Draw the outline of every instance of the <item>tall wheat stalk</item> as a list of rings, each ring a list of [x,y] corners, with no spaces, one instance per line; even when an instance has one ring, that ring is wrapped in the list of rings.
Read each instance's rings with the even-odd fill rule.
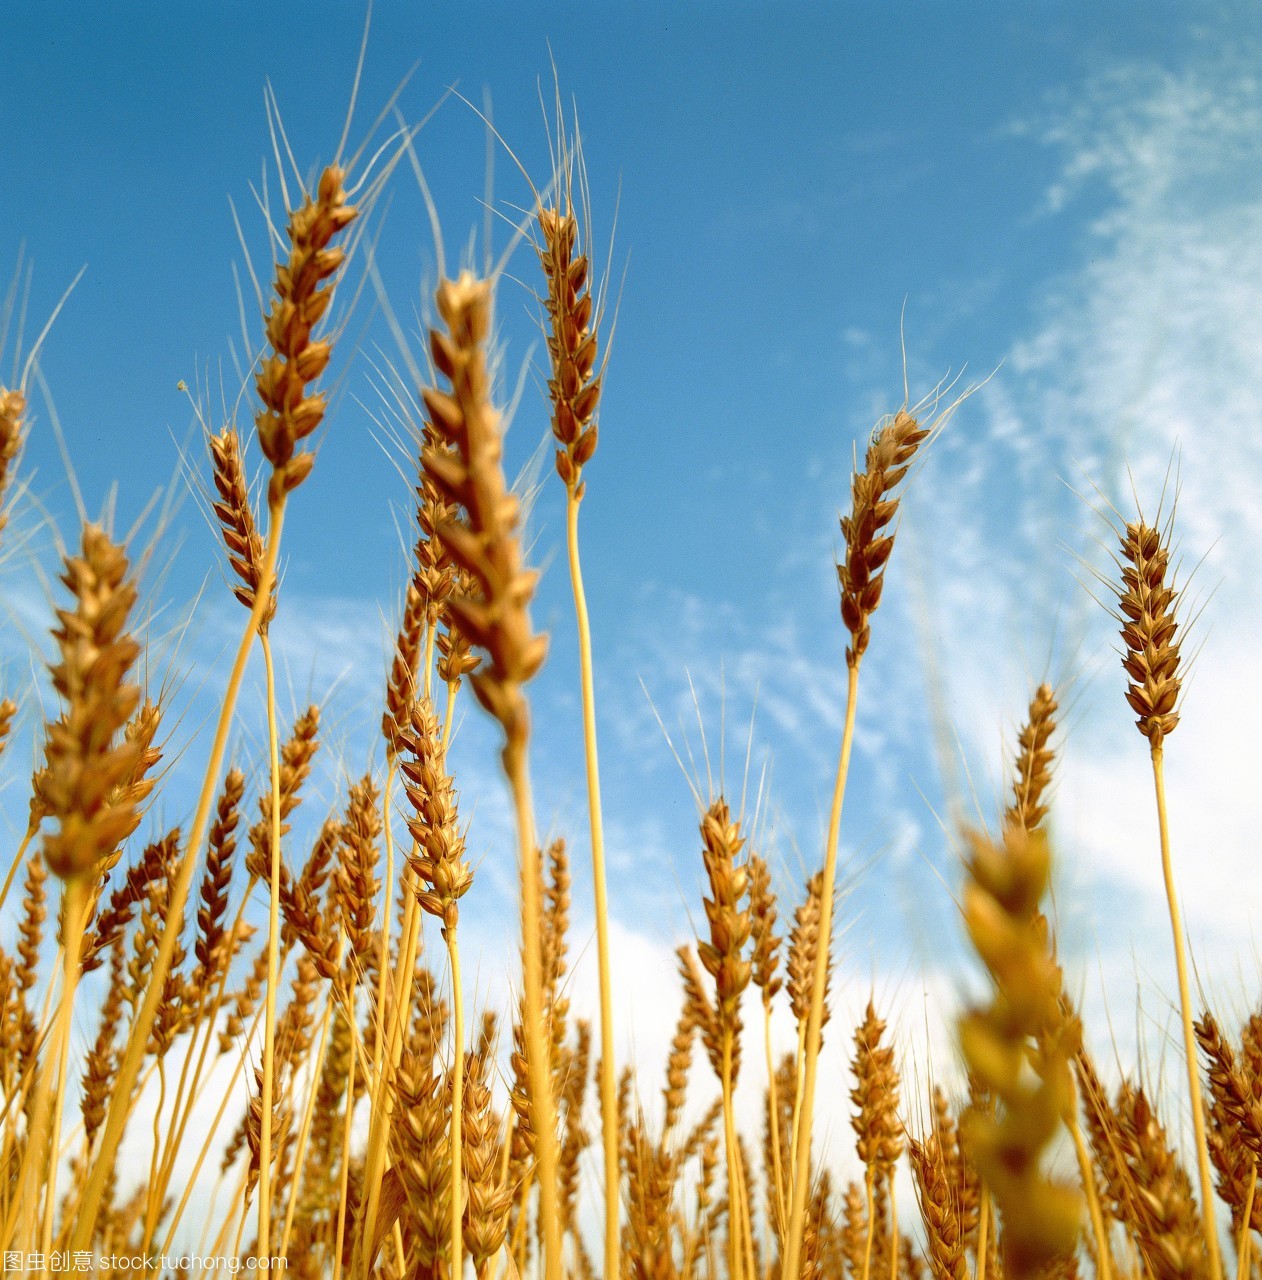
[[[546,1280],[560,1280],[563,1269],[561,1224],[557,1182],[558,1152],[548,1039],[544,1023],[542,878],[528,769],[529,707],[522,686],[537,673],[546,656],[547,638],[532,631],[527,608],[538,576],[524,569],[518,535],[519,503],[508,493],[501,466],[502,444],[499,414],[492,405],[485,349],[491,329],[491,284],[465,272],[456,281],[442,280],[436,292],[436,309],[444,327],[431,330],[431,348],[435,369],[450,383],[450,392],[426,386],[421,392],[431,421],[448,449],[427,445],[422,454],[425,471],[453,504],[463,508],[463,518],[448,519],[438,531],[452,559],[469,575],[462,589],[452,593],[448,608],[471,643],[487,651],[488,662],[470,677],[477,698],[502,726],[505,742],[501,761],[512,793],[518,841],[524,968],[524,1011],[531,1117],[535,1131]]]
[[[578,635],[579,665],[596,930],[601,1041],[599,1088],[601,1107],[605,1202],[605,1275],[619,1276],[619,1153],[613,1005],[604,829],[598,755],[591,629],[579,550],[579,508],[586,491],[582,469],[595,453],[598,437],[597,421],[603,366],[598,366],[598,322],[592,290],[591,265],[573,200],[574,165],[582,166],[581,154],[569,149],[563,128],[558,130],[555,207],[537,209],[541,243],[539,251],[547,283],[545,303],[549,321],[547,340],[552,373],[548,384],[552,408],[552,430],[559,447],[555,456],[556,470],[566,489],[566,548]]]
[[[864,470],[852,478],[852,512],[841,521],[848,555],[838,570],[842,591],[842,617],[851,638],[847,651],[847,706],[831,806],[823,872],[819,941],[812,978],[810,1007],[806,1027],[803,1075],[793,1163],[793,1181],[783,1275],[799,1275],[808,1200],[813,1111],[824,1010],[841,819],[853,743],[857,706],[859,668],[870,639],[870,617],[880,603],[885,567],[893,547],[894,533],[886,531],[897,513],[898,501],[893,495],[917,451],[931,432],[903,409],[876,433],[866,455]]]
[[[1149,743],[1159,830],[1161,863],[1174,949],[1186,1067],[1201,1190],[1201,1209],[1212,1278],[1222,1280],[1222,1263],[1214,1214],[1214,1193],[1196,1048],[1183,927],[1173,870],[1164,776],[1164,741],[1179,723],[1177,708],[1181,687],[1177,611],[1178,593],[1172,583],[1169,561],[1170,521],[1162,528],[1148,525],[1142,517],[1125,525],[1121,540],[1121,588],[1117,590],[1125,647],[1122,662],[1129,679],[1126,697],[1137,717],[1136,726]]]

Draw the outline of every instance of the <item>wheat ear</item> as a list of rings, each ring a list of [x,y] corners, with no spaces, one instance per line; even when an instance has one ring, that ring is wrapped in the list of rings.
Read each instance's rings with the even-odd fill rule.
[[[712,896],[704,899],[703,904],[710,931],[709,939],[697,942],[699,960],[715,984],[714,1018],[702,1023],[702,1039],[721,1083],[729,1193],[729,1277],[738,1280],[746,1271],[742,1250],[748,1207],[740,1191],[741,1182],[733,1106],[733,1097],[740,1068],[741,998],[752,978],[752,961],[745,954],[754,924],[748,901],[750,884],[747,864],[736,862],[744,845],[739,822],[732,820],[726,801],[721,798],[712,803],[702,819],[703,858]]]
[[[455,1055],[451,1079],[451,1209],[449,1241],[453,1276],[461,1272],[464,1202],[462,1125],[464,1121],[464,1022],[460,959],[457,938],[458,902],[472,885],[473,871],[464,857],[464,840],[459,828],[454,786],[446,770],[437,718],[427,697],[423,696],[412,704],[409,729],[399,735],[405,754],[401,762],[407,797],[415,812],[408,825],[417,850],[410,864],[417,877],[416,898],[421,909],[441,921],[441,932],[447,945],[451,977]]]
[[[766,1173],[769,1181],[769,1208],[777,1238],[783,1240],[786,1213],[784,1159],[781,1142],[781,1104],[771,1042],[771,1005],[784,983],[778,973],[778,952],[782,940],[775,930],[777,915],[775,894],[771,891],[771,873],[766,861],[756,852],[751,850],[747,864],[750,881],[750,907],[754,947],[752,957],[752,980],[762,993],[765,1066],[768,1074],[768,1113],[773,1119],[768,1123],[769,1151]]]
[[[974,1107],[966,1116],[961,1132],[1003,1220],[1004,1274],[1016,1280],[1039,1275],[1045,1265],[1074,1253],[1083,1204],[1076,1192],[1050,1180],[1040,1171],[1040,1160],[1073,1097],[1069,1062],[1078,1047],[1076,1021],[1063,1017],[1060,972],[1049,952],[1046,925],[1038,910],[1049,883],[1051,860],[1045,833],[1008,825],[999,844],[979,832],[969,832],[963,912],[970,939],[990,973],[996,991],[989,1007],[967,1013],[958,1026],[965,1063],[1001,1104],[999,1117]]]
[[[893,1048],[882,1043],[886,1025],[877,1015],[870,999],[864,1018],[855,1031],[855,1051],[851,1066],[856,1083],[850,1097],[856,1108],[852,1123],[857,1139],[857,1153],[865,1168],[868,1225],[861,1275],[862,1280],[869,1280],[875,1221],[873,1210],[874,1189],[878,1182],[892,1181],[893,1170],[902,1152],[902,1126],[898,1117],[899,1077]]]
[[[24,1206],[24,1239],[35,1244],[34,1219],[40,1188],[44,1190],[45,1211],[39,1244],[50,1246],[71,1020],[85,917],[102,860],[112,855],[141,820],[128,786],[143,751],[140,743],[123,732],[140,700],[140,690],[129,678],[140,649],[125,628],[137,595],[126,554],[97,525],[84,526],[79,556],[66,558],[62,580],[74,599],[71,607],[57,609],[58,624],[54,631],[60,658],[51,668],[52,682],[65,707],[60,718],[47,726],[43,799],[57,827],[45,836],[42,856],[49,870],[65,882],[63,982],[56,1020],[47,1051],[52,1061],[39,1076],[31,1105],[29,1135],[13,1207]],[[5,1225],[5,1249],[11,1241],[16,1220]]]
[[[0,532],[7,526],[8,516],[5,501],[17,459],[22,447],[27,405],[26,397],[23,391],[0,386]]]

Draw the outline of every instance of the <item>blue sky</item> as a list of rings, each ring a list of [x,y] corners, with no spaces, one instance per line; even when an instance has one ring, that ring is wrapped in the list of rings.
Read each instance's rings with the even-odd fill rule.
[[[1175,448],[1181,449],[1183,557],[1201,599],[1200,656],[1170,760],[1173,817],[1192,934],[1209,987],[1241,1007],[1256,975],[1250,933],[1257,834],[1248,799],[1260,751],[1240,720],[1262,690],[1254,665],[1262,494],[1262,234],[1262,14],[1246,5],[955,5],[376,6],[353,142],[416,62],[399,107],[418,122],[451,86],[481,104],[537,182],[548,176],[543,113],[554,64],[582,123],[599,251],[610,244],[620,308],[582,527],[601,703],[601,739],[627,1022],[640,1052],[655,1052],[675,1010],[631,989],[669,976],[670,948],[699,913],[700,866],[690,792],[655,720],[700,749],[692,687],[712,751],[723,736],[728,790],[738,792],[753,705],[753,791],[767,762],[766,838],[788,913],[818,860],[842,712],[844,665],[833,562],[853,451],[902,397],[901,314],[914,399],[966,365],[965,381],[996,376],[961,408],[913,481],[863,683],[858,746],[843,835],[848,874],[842,1000],[857,1004],[872,984],[913,1030],[924,1025],[922,992],[952,1000],[967,982],[949,895],[959,874],[938,818],[970,784],[989,819],[999,796],[1003,754],[1032,683],[1047,673],[1073,679],[1058,803],[1060,917],[1071,976],[1098,1012],[1102,977],[1118,1023],[1133,1022],[1137,983],[1160,1045],[1171,986],[1143,742],[1130,726],[1107,617],[1086,592],[1105,526],[1071,489],[1129,502],[1126,467],[1151,508]],[[168,629],[206,588],[170,670],[181,674],[171,790],[154,822],[178,822],[207,737],[204,720],[242,614],[226,594],[218,548],[178,460],[185,443],[200,485],[208,474],[179,381],[236,387],[229,349],[243,350],[232,270],[243,262],[229,201],[262,271],[268,249],[250,187],[273,167],[262,91],[270,80],[303,171],[329,159],[341,130],[363,24],[357,5],[7,6],[0,13],[0,134],[6,174],[0,276],[32,263],[26,346],[84,263],[87,267],[39,358],[91,514],[117,480],[119,531],[174,477],[184,505],[151,577]],[[335,357],[337,396],[314,475],[292,503],[278,639],[291,708],[330,691],[331,763],[307,820],[371,763],[388,640],[403,578],[408,459],[380,448],[374,363],[397,354],[368,287]],[[572,838],[580,895],[586,847],[572,621],[563,557],[563,496],[548,466],[530,530],[544,575],[535,614],[554,646],[535,693],[540,823]],[[4,570],[13,621],[4,672],[10,687],[28,682],[26,627],[46,652],[46,607],[29,562],[52,566],[41,510],[73,538],[75,510],[42,391],[23,468],[32,490],[11,528]],[[478,982],[496,992],[512,863],[493,737],[468,703],[455,753],[480,868],[467,913],[488,941]],[[415,143],[453,256],[484,226],[485,128],[469,106],[448,98]],[[401,169],[372,215],[378,269],[393,309],[408,320],[434,276],[433,244],[412,177]],[[522,467],[546,432],[529,254],[518,252],[499,291],[508,387],[529,366],[507,454]],[[492,205],[510,217],[529,192],[498,148]],[[258,716],[248,715],[237,755],[258,760]],[[6,793],[14,825],[26,805],[16,776]]]

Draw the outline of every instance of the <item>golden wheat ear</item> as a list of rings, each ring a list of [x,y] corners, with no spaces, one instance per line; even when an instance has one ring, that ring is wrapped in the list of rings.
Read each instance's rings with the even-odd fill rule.
[[[273,468],[269,503],[303,483],[314,461],[310,454],[296,452],[296,445],[315,431],[325,415],[326,399],[323,393],[309,391],[309,385],[325,371],[331,355],[331,341],[314,339],[313,331],[326,314],[333,298],[332,279],[344,263],[345,251],[330,242],[358,216],[358,210],[350,204],[343,184],[346,174],[333,165],[323,171],[314,196],[309,196],[291,215],[287,230],[291,248],[287,263],[277,265],[275,277],[276,296],[265,324],[270,354],[263,356],[255,384],[263,406],[256,420],[260,447]]]
[[[20,390],[9,390],[0,385],[0,532],[6,526],[8,517],[5,501],[17,459],[22,447],[27,403],[25,395]]]
[[[228,553],[229,565],[239,582],[233,588],[234,597],[251,611],[261,584],[265,553],[265,542],[258,530],[250,500],[239,436],[235,429],[226,426],[219,434],[209,438],[209,447],[218,499],[211,504]],[[268,604],[261,623],[265,630],[276,613],[276,588],[273,580]]]
[[[1047,1176],[1039,1167],[1072,1099],[1071,1061],[1079,1046],[1076,1020],[1064,1018],[1060,972],[1049,949],[1045,922],[1038,907],[1050,883],[1051,857],[1046,834],[1009,825],[998,843],[977,831],[969,832],[963,912],[970,939],[996,986],[991,1006],[969,1012],[959,1022],[959,1039],[966,1065],[998,1103],[998,1112],[973,1107],[964,1117],[961,1133],[1003,1222],[1004,1275],[1016,1278],[1038,1276],[1048,1264],[1074,1254],[1084,1213],[1081,1194]]]
[[[1180,721],[1176,708],[1181,688],[1177,612],[1178,597],[1170,570],[1169,529],[1164,532],[1141,519],[1127,524],[1120,543],[1124,563],[1121,574],[1122,590],[1117,594],[1123,619],[1121,634],[1126,647],[1122,665],[1130,679],[1126,698],[1137,717],[1136,726],[1156,749]]]

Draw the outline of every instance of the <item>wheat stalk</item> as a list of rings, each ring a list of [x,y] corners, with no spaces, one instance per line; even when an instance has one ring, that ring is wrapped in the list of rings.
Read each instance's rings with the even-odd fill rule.
[[[437,530],[454,561],[469,574],[466,592],[451,595],[448,606],[468,639],[486,652],[488,661],[470,677],[477,698],[501,725],[505,739],[502,762],[514,796],[521,874],[526,1026],[531,1105],[535,1121],[547,1280],[559,1280],[562,1266],[560,1220],[556,1183],[557,1159],[555,1115],[542,1022],[543,1004],[541,881],[527,764],[529,714],[523,686],[538,670],[546,656],[547,638],[533,633],[527,608],[538,576],[524,569],[517,532],[518,504],[506,491],[501,465],[502,445],[498,412],[492,407],[485,349],[491,326],[491,285],[464,272],[456,281],[444,280],[436,290],[436,307],[444,328],[430,331],[435,370],[450,382],[450,393],[427,387],[422,390],[426,408],[440,438],[454,447],[449,451],[430,446],[423,451],[424,468],[450,502],[464,508],[465,519],[445,521]]]
[[[559,446],[555,454],[556,469],[567,491],[567,552],[578,634],[585,759],[596,923],[601,1035],[600,1091],[605,1182],[605,1275],[617,1276],[620,1271],[618,1240],[618,1157],[613,1005],[603,813],[599,772],[591,630],[579,551],[578,520],[584,492],[583,468],[592,459],[597,445],[601,373],[597,366],[599,344],[591,268],[573,198],[574,167],[577,163],[582,177],[581,150],[568,148],[563,127],[558,138],[559,159],[555,176],[556,205],[535,211],[540,237],[539,254],[547,282],[545,305],[549,322],[547,337],[551,374],[549,381],[553,434]]]
[[[1183,927],[1174,878],[1164,776],[1164,742],[1180,721],[1177,706],[1181,689],[1179,625],[1177,618],[1178,596],[1170,566],[1170,521],[1163,528],[1147,524],[1141,515],[1138,520],[1126,524],[1121,535],[1121,587],[1116,590],[1121,618],[1121,634],[1125,647],[1121,662],[1129,678],[1126,698],[1137,718],[1136,726],[1149,743],[1159,827],[1161,862],[1174,948],[1189,1095],[1192,1111],[1201,1193],[1201,1213],[1213,1280],[1222,1280],[1222,1265],[1213,1213],[1213,1185],[1199,1076]]]
[[[895,494],[917,452],[933,432],[904,409],[876,430],[868,449],[863,470],[854,474],[851,487],[852,505],[850,513],[842,518],[841,527],[846,543],[846,557],[837,568],[841,592],[841,614],[850,637],[846,653],[848,676],[846,715],[831,808],[821,888],[820,945],[815,960],[805,1038],[801,1095],[793,1165],[793,1185],[789,1213],[789,1234],[784,1263],[788,1275],[796,1275],[800,1265],[801,1239],[808,1197],[809,1155],[818,1058],[821,1044],[841,816],[853,742],[860,665],[870,640],[871,617],[881,601],[886,566],[893,548],[894,534],[888,530],[897,513],[899,501]]]

